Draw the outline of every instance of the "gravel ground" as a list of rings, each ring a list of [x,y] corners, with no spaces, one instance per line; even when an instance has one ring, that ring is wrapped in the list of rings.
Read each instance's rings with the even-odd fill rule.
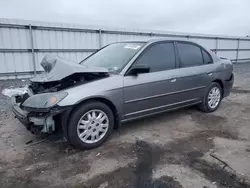
[[[249,123],[250,105],[250,64],[235,65],[235,85],[230,96],[223,100],[219,109],[211,114],[205,114],[200,112],[194,107],[171,112],[124,124],[103,146],[92,150],[82,151],[73,148],[57,136],[51,136],[46,138],[36,137],[28,132],[14,117],[11,111],[7,97],[0,95],[1,110],[0,119],[0,187],[16,187],[20,188],[37,187],[58,187],[105,188],[170,188],[195,187],[199,188],[212,187],[232,187],[237,188],[250,187],[250,165],[249,161],[250,153],[250,128]],[[0,90],[10,87],[14,87],[26,84],[27,80],[0,81]]]

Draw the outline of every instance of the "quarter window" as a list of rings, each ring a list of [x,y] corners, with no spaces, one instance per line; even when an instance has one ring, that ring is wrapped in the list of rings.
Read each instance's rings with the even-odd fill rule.
[[[144,52],[139,58],[136,62],[136,64],[145,64],[149,66],[150,68],[150,72],[164,71],[165,70],[174,69],[175,67],[175,62],[176,58],[175,57],[174,44],[170,42],[168,43],[164,43],[156,44],[151,47]]]
[[[178,41],[177,45],[182,67],[188,67],[202,65],[203,63],[203,59],[201,51],[201,48],[195,45],[187,43],[179,43]]]

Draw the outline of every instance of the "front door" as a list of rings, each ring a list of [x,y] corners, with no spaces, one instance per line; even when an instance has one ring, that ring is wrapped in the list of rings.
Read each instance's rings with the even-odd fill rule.
[[[150,68],[150,72],[131,76],[131,75],[124,76],[124,119],[131,119],[142,116],[155,113],[161,111],[167,110],[175,105],[176,101],[174,93],[178,90],[178,83],[176,78],[178,71],[176,68],[176,57],[175,50],[173,42],[156,43],[150,46],[138,57],[134,64],[147,64]]]

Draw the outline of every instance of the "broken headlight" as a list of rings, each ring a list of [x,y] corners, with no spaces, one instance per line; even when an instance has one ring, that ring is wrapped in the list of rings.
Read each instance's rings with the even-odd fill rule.
[[[30,97],[25,101],[23,102],[22,106],[32,108],[49,108],[54,106],[58,103],[68,95],[68,93],[64,92],[57,92],[53,93],[47,93],[34,95]]]

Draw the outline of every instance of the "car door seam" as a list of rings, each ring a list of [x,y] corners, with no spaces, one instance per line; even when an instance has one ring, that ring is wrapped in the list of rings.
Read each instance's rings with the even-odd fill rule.
[[[136,84],[137,87],[138,86],[145,85],[151,83],[157,83],[164,82],[169,80],[169,82],[172,78],[173,77],[169,77],[164,79],[151,82],[149,81],[150,82]],[[179,77],[183,78],[190,77],[194,75],[187,75],[189,76],[177,76],[173,78],[181,78]],[[126,85],[128,86],[123,86],[126,88],[134,87],[135,85]],[[197,74],[194,76],[197,76],[202,75],[207,73],[203,73],[201,74]],[[162,70],[161,72],[163,72]]]
[[[136,102],[145,100],[150,99],[161,97],[165,96],[172,95],[185,92],[190,91],[201,89],[205,88],[207,86],[200,86],[198,87],[192,88],[178,91],[166,93],[157,95],[154,95],[146,97],[135,99],[130,100],[126,101],[125,100],[125,104]]]

